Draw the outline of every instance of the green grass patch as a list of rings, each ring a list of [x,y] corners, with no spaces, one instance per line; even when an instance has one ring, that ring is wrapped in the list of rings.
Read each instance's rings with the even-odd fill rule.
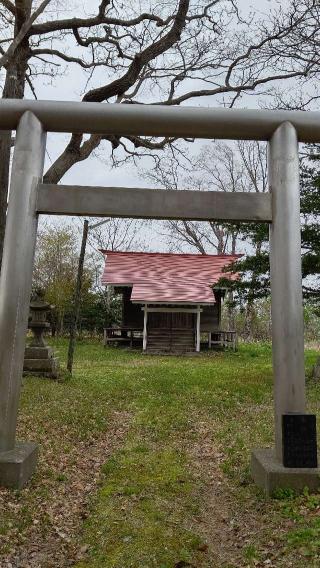
[[[40,519],[42,534],[52,531],[53,521],[49,514],[40,516],[40,502],[50,503],[57,493],[68,489],[73,470],[72,452],[107,436],[116,413],[128,413],[130,426],[120,445],[105,462],[100,473],[100,484],[96,492],[90,495],[87,514],[74,538],[80,550],[84,545],[87,552],[76,564],[77,568],[172,568],[191,565],[201,568],[219,566],[241,567],[263,562],[277,551],[277,567],[287,566],[290,558],[295,556],[295,567],[309,554],[309,564],[318,553],[320,527],[317,516],[320,505],[318,496],[279,493],[274,501],[267,503],[251,482],[248,467],[251,447],[273,445],[273,413],[271,348],[269,344],[241,345],[237,353],[203,354],[199,357],[169,357],[147,356],[125,349],[104,349],[98,342],[77,343],[74,377],[56,382],[29,377],[23,382],[19,428],[21,438],[40,440],[42,448],[40,467],[29,488],[16,494],[13,500],[17,509],[5,509],[0,519],[0,537],[18,529],[23,539],[34,524],[35,517]],[[208,532],[204,531],[206,502],[215,488],[210,483],[208,467],[199,465],[192,450],[206,441],[208,447],[215,446],[219,462],[207,462],[219,472],[232,515],[220,530],[234,535],[234,547],[230,536],[227,558],[216,564],[214,543],[207,543]],[[320,385],[308,380],[308,396],[311,410],[316,411]],[[317,355],[316,351],[306,351],[306,368],[309,376]],[[67,342],[60,340],[54,343],[63,364],[66,357]],[[247,519],[256,527],[253,540],[245,532]],[[4,538],[3,552],[9,548]],[[244,533],[239,544],[237,535]],[[207,523],[215,523],[214,515]],[[63,465],[66,454],[70,460]]]
[[[119,452],[104,466],[104,480],[94,507],[94,511],[86,525],[86,541],[96,543],[91,549],[90,566],[131,566],[133,557],[144,566],[171,566],[173,561],[190,560],[192,553],[201,545],[201,538],[186,527],[185,522],[194,511],[195,504],[191,496],[194,490],[191,477],[185,471],[185,457],[181,453],[169,449],[153,450],[129,444]],[[98,533],[100,540],[95,539]]]

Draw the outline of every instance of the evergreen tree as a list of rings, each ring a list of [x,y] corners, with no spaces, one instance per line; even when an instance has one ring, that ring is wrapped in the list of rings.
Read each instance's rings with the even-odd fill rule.
[[[320,146],[312,146],[308,148],[308,163],[302,167],[301,200],[302,226],[302,271],[304,282],[304,296],[309,299],[318,306],[320,316],[320,283],[319,279],[320,273]]]
[[[320,316],[320,179],[320,145],[309,145],[305,156],[301,161],[301,234],[301,244],[303,287],[304,298],[313,304]],[[254,301],[266,297],[270,294],[269,240],[269,227],[265,224],[246,224],[240,226],[239,236],[243,242],[249,243],[250,251],[245,257],[234,263],[232,271],[241,273],[241,279],[233,283],[224,279],[220,282],[225,286],[233,288],[234,292],[235,303],[248,311],[253,307]]]

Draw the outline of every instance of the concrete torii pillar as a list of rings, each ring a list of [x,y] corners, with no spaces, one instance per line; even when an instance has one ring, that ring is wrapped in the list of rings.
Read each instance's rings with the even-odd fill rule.
[[[32,443],[15,442],[18,405],[19,401],[29,309],[37,228],[36,202],[37,186],[42,177],[45,151],[46,136],[40,121],[28,110],[23,114],[17,129],[12,169],[4,248],[0,282],[0,440],[0,486],[20,488],[30,476],[35,468],[37,456],[37,446]]]
[[[304,357],[304,333],[302,287],[301,254],[300,197],[298,142],[296,131],[290,123],[284,123],[275,132],[270,142],[269,161],[269,175],[272,198],[273,219],[270,229],[270,274],[271,278],[272,326],[274,382],[275,416],[275,447],[278,460],[282,461],[282,431],[281,416],[288,412],[297,412],[304,413],[306,405]]]
[[[270,227],[270,265],[271,287],[273,366],[274,376],[275,434],[275,449],[254,450],[252,456],[252,474],[257,484],[270,494],[278,487],[289,487],[301,490],[305,485],[314,490],[319,487],[319,468],[288,468],[283,466],[283,450],[282,425],[283,415],[294,414],[305,414],[306,405],[305,386],[303,306],[302,295],[300,203],[299,162],[297,133],[292,124],[286,121],[276,129],[269,143],[269,183],[272,196],[272,223]]]

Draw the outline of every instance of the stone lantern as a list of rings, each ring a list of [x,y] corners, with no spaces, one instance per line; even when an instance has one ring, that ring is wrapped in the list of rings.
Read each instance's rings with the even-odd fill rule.
[[[30,312],[31,318],[29,321],[29,328],[32,330],[33,336],[29,344],[25,349],[24,370],[24,374],[33,374],[53,378],[58,378],[59,370],[59,364],[58,359],[54,357],[53,349],[47,346],[43,337],[44,332],[50,328],[50,324],[47,320],[47,315],[54,307],[47,303],[44,299],[44,295],[42,291],[37,291],[30,304]]]

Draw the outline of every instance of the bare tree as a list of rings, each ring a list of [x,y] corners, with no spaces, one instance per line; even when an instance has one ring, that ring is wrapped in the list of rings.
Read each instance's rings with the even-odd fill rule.
[[[275,29],[283,29],[278,42],[270,42],[265,51],[266,56],[275,61],[279,58],[282,62],[290,67],[294,60],[296,70],[306,70],[296,78],[294,83],[289,82],[283,86],[279,84],[275,92],[276,96],[272,101],[271,107],[290,109],[304,110],[312,108],[318,108],[320,97],[319,93],[320,53],[320,5],[318,0],[290,0],[288,4],[284,3],[270,15]]]
[[[207,190],[213,190],[227,192],[248,191],[249,185],[241,155],[237,152],[234,146],[223,143],[214,143],[203,146],[199,154],[191,157],[180,148],[180,154],[173,154],[170,148],[153,168],[144,172],[143,177],[149,180],[154,184],[165,189],[191,189],[200,191]],[[200,222],[185,220],[181,221],[168,221],[164,223],[165,234],[171,248],[178,251],[193,250],[201,254],[214,253],[219,254],[236,253],[237,236],[239,231],[237,226],[213,222]]]
[[[240,140],[237,144],[213,143],[203,146],[198,155],[191,157],[180,154],[180,161],[176,155],[169,155],[170,150],[152,169],[144,173],[144,177],[165,190],[174,189],[212,190],[226,192],[256,192],[263,193],[268,191],[266,143],[252,141],[244,142]],[[242,225],[211,222],[196,222],[184,220],[164,222],[164,233],[172,250],[185,251],[195,251],[201,254],[215,253],[220,254],[243,252],[244,240],[258,257],[262,253],[265,240],[264,230],[256,229],[249,224]],[[254,305],[257,282],[260,272],[253,269],[250,276],[251,284],[246,303],[245,326],[245,331],[250,337],[254,315]],[[233,293],[230,289],[228,297],[229,311],[228,316],[230,329],[234,329]]]
[[[107,223],[96,227],[90,231],[88,238],[90,244],[93,249],[118,250],[126,251],[132,249],[138,250],[146,248],[143,241],[143,235],[141,235],[142,223],[138,220],[132,219],[128,220],[115,218],[110,218]]]
[[[262,92],[275,81],[304,78],[315,72],[318,62],[311,57],[295,59],[294,54],[284,54],[282,50],[283,41],[302,30],[305,19],[311,27],[316,3],[304,0],[304,9],[292,2],[290,13],[281,12],[281,17],[256,21],[253,14],[243,20],[235,0],[161,0],[150,7],[148,0],[137,2],[110,0],[88,3],[88,10],[70,1],[67,10],[60,0],[43,1],[21,0],[0,0],[0,69],[3,79],[2,96],[6,98],[21,98],[29,91],[36,97],[38,77],[48,76],[50,80],[76,66],[83,70],[82,100],[123,104],[153,103],[171,105],[206,97],[215,97],[216,102],[231,106],[246,92]],[[87,137],[74,133],[63,151],[46,173],[44,181],[56,183],[77,163],[88,158],[103,140],[110,145],[116,163],[115,149],[121,148],[128,159],[135,159],[141,155],[159,150],[169,144],[175,146],[175,139],[154,140],[141,137],[93,136]],[[0,140],[0,252],[1,257],[5,224],[11,139],[10,133],[2,133]],[[101,152],[111,153],[102,147]]]

